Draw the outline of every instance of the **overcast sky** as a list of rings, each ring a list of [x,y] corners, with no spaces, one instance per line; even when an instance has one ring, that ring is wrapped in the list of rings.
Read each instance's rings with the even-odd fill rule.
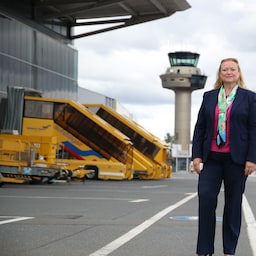
[[[191,134],[193,132],[198,110],[201,104],[203,92],[212,89],[216,77],[216,73],[220,60],[227,57],[234,57],[239,60],[245,81],[249,89],[255,90],[256,72],[256,0],[217,0],[213,1],[199,0],[187,0],[191,8],[166,18],[117,30],[75,40],[75,45],[79,52],[79,66],[78,81],[80,86],[116,99],[130,112],[138,123],[163,140],[167,132],[174,135],[174,108],[175,96],[173,90],[163,89],[159,76],[164,73],[169,66],[168,52],[183,51],[192,51],[200,54],[198,66],[204,74],[208,76],[206,85],[204,90],[192,92],[191,121]]]

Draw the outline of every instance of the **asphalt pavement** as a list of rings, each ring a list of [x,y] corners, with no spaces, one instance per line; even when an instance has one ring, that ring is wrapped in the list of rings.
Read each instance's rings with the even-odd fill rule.
[[[38,185],[6,184],[0,188],[0,256],[7,256],[126,256],[195,256],[197,229],[197,175],[193,173],[174,173],[172,179],[158,180],[106,181],[95,181],[87,180],[83,183],[79,182]],[[245,195],[244,216],[241,233],[236,255],[245,256],[256,256],[255,246],[256,242],[256,225],[255,221],[256,211],[255,189],[256,181],[256,174],[248,178]],[[221,232],[223,199],[223,191],[220,192],[217,213],[217,220],[215,250],[215,255],[223,255],[222,250]]]

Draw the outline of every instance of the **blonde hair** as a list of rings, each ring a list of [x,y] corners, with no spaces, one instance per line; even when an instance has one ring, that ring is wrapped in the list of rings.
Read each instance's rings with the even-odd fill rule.
[[[217,72],[216,81],[214,85],[215,90],[216,89],[220,88],[222,84],[223,84],[221,79],[220,76],[222,62],[223,63],[227,61],[232,61],[236,63],[238,67],[238,72],[239,70],[240,75],[237,82],[238,86],[242,88],[246,88],[246,87],[242,74],[239,64],[238,60],[234,58],[226,58],[222,60],[221,60],[218,71]]]

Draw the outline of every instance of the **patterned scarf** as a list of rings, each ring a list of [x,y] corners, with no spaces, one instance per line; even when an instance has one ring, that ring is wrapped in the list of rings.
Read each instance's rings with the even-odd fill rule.
[[[232,90],[230,94],[226,97],[225,93],[224,86],[222,85],[219,92],[218,97],[218,101],[219,113],[218,117],[217,136],[217,143],[218,147],[220,147],[224,145],[226,141],[226,112],[229,106],[232,104],[235,97],[238,86],[237,84]]]

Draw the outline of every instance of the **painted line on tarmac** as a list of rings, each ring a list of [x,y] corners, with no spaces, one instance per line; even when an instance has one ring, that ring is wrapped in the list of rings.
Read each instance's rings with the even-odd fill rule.
[[[129,201],[131,203],[137,203],[149,201],[149,199],[138,199]]]
[[[90,256],[104,256],[108,255],[129,241],[141,233],[163,217],[168,214],[172,211],[191,200],[192,199],[197,196],[197,193],[194,193],[190,195],[181,200],[175,204],[170,206],[159,212],[139,225],[129,231],[115,240],[111,242],[105,246],[89,255]]]
[[[138,200],[143,201],[147,201],[150,199],[146,199],[140,198],[139,199],[133,198],[116,198],[98,197],[99,198],[95,197],[59,197],[53,196],[55,197],[43,196],[16,196],[0,195],[0,198],[14,198],[31,199],[53,199],[72,200],[106,200],[123,201],[133,201]]]
[[[35,218],[33,217],[26,217],[10,216],[0,216],[0,219],[4,218],[8,220],[4,220],[0,221],[0,225],[6,224],[9,223],[21,221]]]
[[[249,241],[251,247],[252,253],[253,251],[253,256],[256,256],[256,242],[255,244],[256,238],[256,221],[251,208],[246,197],[245,198],[245,194],[243,197],[243,209],[246,225],[247,223],[247,230]]]
[[[159,188],[168,187],[168,185],[154,185],[150,186],[142,186],[143,189],[146,189],[151,188],[149,189],[154,188]]]

